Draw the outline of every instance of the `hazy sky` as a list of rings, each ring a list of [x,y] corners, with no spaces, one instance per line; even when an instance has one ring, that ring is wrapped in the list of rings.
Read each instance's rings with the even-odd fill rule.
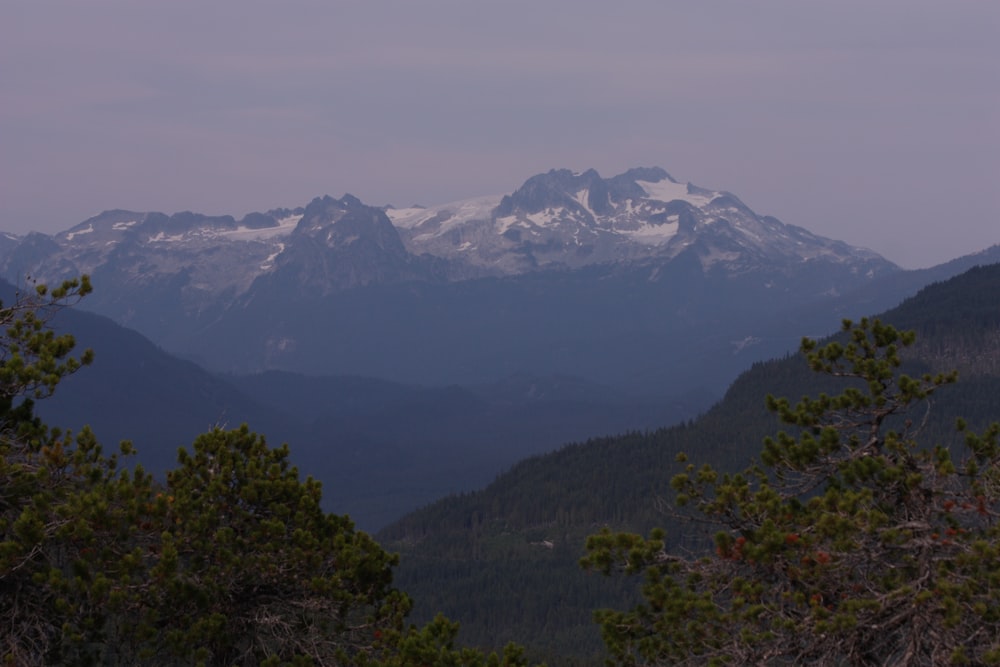
[[[305,204],[315,195],[352,193],[371,205],[437,204],[474,196],[510,192],[535,173],[558,167],[595,168],[607,177],[635,166],[663,166],[678,180],[732,192],[757,211],[821,234],[871,248],[908,268],[927,266],[1000,242],[1000,2],[955,0],[722,1],[682,0],[433,0],[201,1],[6,0],[0,4],[0,230],[59,232],[106,208],[242,215],[250,211]]]

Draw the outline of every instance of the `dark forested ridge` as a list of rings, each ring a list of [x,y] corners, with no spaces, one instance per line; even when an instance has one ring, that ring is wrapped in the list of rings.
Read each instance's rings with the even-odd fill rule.
[[[134,439],[142,465],[160,472],[172,463],[177,448],[211,426],[248,424],[273,439],[290,443],[296,464],[325,483],[327,510],[350,514],[363,529],[376,530],[405,513],[446,494],[477,489],[518,460],[587,437],[670,424],[703,411],[751,360],[779,355],[793,348],[801,335],[822,335],[843,316],[862,316],[859,304],[892,303],[930,279],[946,277],[971,261],[998,256],[999,247],[930,270],[893,273],[866,284],[864,291],[821,299],[821,308],[812,297],[825,283],[807,272],[793,282],[805,291],[796,298],[774,298],[767,274],[736,279],[702,273],[680,263],[653,275],[636,267],[592,267],[570,274],[542,274],[448,285],[369,286],[320,300],[308,309],[308,335],[319,349],[353,360],[375,335],[392,337],[372,348],[388,378],[404,366],[386,351],[410,356],[410,363],[434,366],[434,355],[474,366],[502,346],[514,346],[510,363],[497,364],[499,374],[461,386],[429,386],[433,379],[415,371],[416,385],[345,376],[320,378],[295,373],[265,372],[248,376],[215,376],[192,363],[178,360],[134,332],[74,308],[59,314],[59,323],[97,353],[89,372],[68,378],[63,389],[38,408],[46,419],[70,428],[90,424],[103,442]],[[274,318],[293,321],[299,316],[277,297],[221,336],[226,349],[255,334],[255,324]],[[695,334],[686,326],[691,319],[712,321],[709,333]],[[321,373],[316,356],[303,356],[304,373]],[[95,293],[81,303],[102,297],[106,283],[95,281]],[[599,324],[607,334],[583,340]]]
[[[65,378],[58,391],[37,407],[39,415],[49,422],[67,428],[79,428],[88,424],[103,442],[114,443],[127,439],[133,440],[142,453],[140,461],[148,470],[161,473],[174,464],[178,447],[189,443],[196,435],[214,426],[235,426],[250,421],[261,432],[271,434],[290,442],[307,442],[303,426],[274,408],[256,401],[193,363],[180,360],[158,348],[142,335],[114,323],[104,317],[73,308],[59,312],[54,322],[60,330],[71,332],[80,347],[96,350],[94,363],[86,371]],[[10,303],[12,297],[4,293],[3,304]]]
[[[72,332],[81,348],[93,348],[96,358],[86,372],[67,377],[53,396],[37,405],[39,414],[47,421],[67,428],[90,426],[103,443],[132,440],[139,451],[137,459],[147,470],[160,474],[174,465],[177,450],[207,429],[248,424],[277,443],[290,443],[294,464],[323,483],[325,509],[352,517],[362,529],[372,531],[445,494],[479,488],[519,459],[589,435],[672,422],[696,413],[711,401],[709,394],[695,394],[657,403],[575,378],[514,376],[495,383],[465,387],[426,387],[358,377],[316,377],[276,371],[246,376],[218,376],[168,354],[137,333],[96,314],[73,308],[59,312],[54,321],[60,330]],[[9,286],[0,292],[4,304],[14,301],[14,288]]]
[[[603,527],[644,533],[653,526],[666,526],[668,548],[697,548],[705,537],[690,525],[670,522],[670,477],[681,469],[675,460],[678,451],[723,470],[738,470],[759,454],[762,438],[779,430],[777,421],[763,406],[766,394],[793,398],[836,389],[811,372],[802,358],[797,355],[757,364],[738,378],[721,401],[697,420],[669,428],[569,445],[556,452],[521,462],[481,492],[450,497],[412,514],[380,532],[381,543],[403,554],[396,581],[418,601],[417,616],[443,611],[461,623],[464,640],[491,647],[515,638],[554,665],[600,664],[601,642],[590,612],[598,607],[622,607],[635,592],[634,583],[605,579],[577,568],[585,537]],[[915,419],[927,419],[920,437],[924,443],[956,443],[955,418],[962,415],[977,430],[1000,415],[1000,264],[976,268],[945,282],[931,285],[879,318],[890,324],[917,331],[918,341],[908,367],[911,374],[959,368],[960,382],[941,390]]]
[[[660,404],[635,399],[616,391],[572,378],[518,376],[487,385],[473,386],[422,387],[359,377],[313,377],[274,371],[255,375],[228,377],[229,381],[260,404],[272,406],[307,427],[307,444],[294,447],[301,467],[324,481],[331,508],[352,515],[365,529],[377,529],[410,510],[449,493],[479,488],[518,460],[593,433],[620,431],[635,425],[652,425],[676,420],[695,413],[710,402],[705,395],[696,394]]]

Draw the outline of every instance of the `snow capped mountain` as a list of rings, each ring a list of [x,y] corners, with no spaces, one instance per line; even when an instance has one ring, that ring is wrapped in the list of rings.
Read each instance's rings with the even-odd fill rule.
[[[432,274],[408,253],[385,213],[347,194],[340,200],[329,197],[316,198],[304,208],[275,210],[250,214],[238,221],[230,216],[209,216],[188,212],[170,215],[116,210],[104,212],[52,237],[37,233],[0,245],[0,264],[5,278],[19,284],[29,277],[47,283],[86,273],[107,285],[126,286],[133,290],[143,285],[173,284],[181,290],[181,300],[191,308],[202,309],[205,303],[221,299],[228,303],[248,291],[256,279],[275,275],[304,289],[319,289],[320,293],[371,283],[424,278]]]
[[[168,279],[180,282],[190,305],[221,297],[233,299],[248,291],[256,279],[281,276],[284,284],[326,292],[368,284],[414,280],[458,280],[473,277],[513,275],[544,269],[573,269],[596,264],[671,260],[683,253],[695,257],[703,269],[739,272],[761,264],[818,261],[853,264],[875,272],[894,268],[875,253],[823,238],[770,217],[757,215],[732,194],[679,183],[661,168],[638,168],[605,180],[594,170],[576,173],[563,169],[533,176],[510,195],[476,198],[428,208],[384,209],[367,206],[353,196],[317,198],[305,207],[250,214],[241,219],[184,212],[171,215],[114,210],[103,213],[52,237],[33,233],[20,240],[6,235],[0,246],[0,265],[6,278],[20,283],[27,276],[50,282],[81,273],[112,276],[113,280],[143,285]]]
[[[802,228],[785,225],[773,218],[758,216],[732,194],[679,183],[661,168],[634,169],[610,179],[602,179],[594,169],[579,174],[559,169],[533,177],[510,196],[484,197],[429,208],[391,209],[386,211],[410,251],[461,260],[484,269],[516,274],[543,268],[575,268],[591,264],[649,259],[670,259],[691,248],[705,269],[722,262],[732,269],[762,261],[806,261],[819,258],[840,262],[880,259],[877,254],[814,235]]]
[[[471,278],[512,278],[543,272],[540,281],[582,269],[626,272],[644,281],[669,281],[701,274],[725,278],[747,276],[766,289],[793,290],[803,297],[841,293],[896,267],[879,256],[754,213],[734,195],[678,182],[661,168],[640,168],[606,179],[593,170],[577,173],[561,169],[534,176],[510,195],[476,198],[435,207],[398,209],[370,207],[351,195],[318,197],[304,207],[249,214],[241,219],[184,212],[171,215],[110,210],[53,236],[34,233],[21,238],[0,236],[0,276],[19,286],[29,278],[50,283],[87,272],[97,288],[84,305],[140,331],[167,348],[192,350],[201,347],[197,337],[223,320],[232,321],[235,312],[251,308],[268,314],[273,330],[259,344],[268,365],[291,350],[294,313],[279,321],[274,314],[286,304],[311,302],[366,287],[382,287],[384,298],[395,285],[462,285]],[[422,316],[420,304],[399,293],[389,307],[411,309],[410,322]],[[366,307],[360,295],[354,309]],[[460,289],[455,298],[469,298]],[[224,346],[213,355],[228,354]],[[239,333],[230,329],[227,340]]]
[[[373,207],[350,195],[318,197],[299,209],[277,209],[242,217],[107,211],[56,235],[0,236],[0,276],[19,286],[29,277],[47,283],[89,272],[96,290],[81,304],[145,335],[165,349],[219,371],[293,370],[298,372],[366,375],[413,383],[482,383],[516,374],[581,376],[592,382],[656,393],[668,382],[718,388],[749,360],[785,353],[804,334],[835,326],[846,313],[831,310],[833,298],[899,269],[879,256],[755,213],[732,194],[678,182],[661,168],[641,168],[606,179],[594,171],[555,170],[531,177],[509,195],[477,198],[426,208]],[[787,310],[808,305],[816,309],[808,329],[786,334]]]
[[[255,290],[267,289],[286,294],[320,296],[336,291],[374,284],[391,284],[420,280],[443,281],[449,279],[448,263],[432,258],[415,256],[407,251],[396,229],[381,209],[367,206],[350,194],[338,200],[328,196],[314,199],[303,211],[294,229],[286,235],[276,234],[270,239],[276,245],[267,263],[255,267]]]
[[[303,210],[279,210],[248,215],[238,222],[230,216],[213,217],[187,212],[171,215],[115,210],[104,212],[52,237],[32,233],[0,255],[4,277],[17,284],[29,276],[44,282],[52,282],[84,273],[142,285],[177,275],[186,275],[185,286],[189,292],[204,292],[212,295],[242,293],[260,273],[271,270],[278,255],[284,250],[285,240],[303,216]]]

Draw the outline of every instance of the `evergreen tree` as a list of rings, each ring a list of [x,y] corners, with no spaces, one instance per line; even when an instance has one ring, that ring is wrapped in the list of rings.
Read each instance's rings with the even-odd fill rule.
[[[92,360],[89,350],[78,357],[70,356],[75,343],[71,334],[56,335],[48,323],[60,308],[90,293],[90,282],[85,278],[64,283],[50,292],[43,285],[28,294],[19,294],[12,306],[0,307],[0,535],[0,660],[13,665],[89,663],[96,658],[111,610],[104,604],[113,579],[129,576],[130,564],[123,559],[123,545],[131,542],[121,519],[128,512],[136,490],[141,494],[150,481],[141,474],[118,473],[116,456],[106,457],[91,432],[85,430],[75,435],[46,427],[33,413],[34,400],[52,395],[61,379]]]
[[[91,361],[91,352],[71,357],[74,341],[70,334],[57,335],[50,326],[55,311],[91,291],[86,276],[50,292],[43,286],[0,312],[0,663],[12,665],[345,665],[371,667],[525,667],[522,651],[511,646],[500,656],[454,646],[457,626],[441,617],[421,629],[404,624],[411,601],[391,584],[395,559],[345,517],[323,512],[319,482],[300,479],[287,446],[272,448],[245,426],[235,430],[214,429],[196,439],[191,450],[180,450],[178,467],[159,483],[139,467],[121,468],[117,455],[107,456],[87,428],[75,435],[45,426],[33,414],[33,401],[51,395],[61,379]],[[121,454],[132,455],[132,445],[123,442]]]
[[[215,664],[283,664],[307,656],[321,664],[351,664],[358,654],[371,653],[379,635],[399,628],[410,604],[404,595],[392,588],[392,567],[396,561],[366,534],[355,529],[349,518],[326,513],[320,506],[321,484],[311,478],[301,481],[297,470],[289,463],[289,447],[272,448],[245,426],[231,431],[216,429],[195,439],[192,452],[181,450],[178,467],[168,474],[165,488],[157,495],[162,531],[149,565],[149,581],[154,583],[139,600],[146,633],[154,639],[145,642],[152,655],[172,654],[187,661]]]
[[[822,346],[806,339],[801,347],[813,370],[848,381],[841,394],[791,401],[768,397],[767,404],[793,432],[766,439],[760,463],[737,474],[723,474],[712,467],[690,465],[672,480],[678,506],[694,506],[694,520],[715,524],[714,553],[698,556],[667,549],[664,531],[654,531],[650,537],[606,532],[590,537],[583,566],[609,572],[617,568],[644,575],[643,602],[631,610],[596,612],[605,642],[617,665],[753,664],[933,665],[948,664],[1000,664],[1000,425],[995,424],[982,435],[966,434],[964,448],[919,445],[920,425],[933,392],[956,379],[954,374],[912,378],[900,372],[900,349],[911,345],[915,335],[866,319],[857,325],[845,321],[846,340]]]

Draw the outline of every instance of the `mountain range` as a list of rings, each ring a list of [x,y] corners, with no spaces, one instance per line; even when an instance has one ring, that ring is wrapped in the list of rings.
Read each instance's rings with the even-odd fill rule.
[[[643,167],[605,180],[594,171],[555,170],[531,177],[513,193],[428,208],[372,207],[353,197],[318,197],[303,207],[233,217],[108,211],[52,236],[4,237],[0,243],[0,275],[16,285],[30,279],[51,282],[82,273],[90,274],[97,290],[84,306],[136,330],[170,352],[217,372],[280,370],[313,374],[353,374],[409,383],[491,383],[512,375],[566,375],[648,396],[670,395],[679,382],[717,393],[748,363],[787,350],[801,332],[788,337],[769,328],[770,317],[808,304],[825,303],[900,269],[873,252],[821,237],[750,210],[735,195],[678,183],[663,169]],[[809,331],[825,330],[834,319],[820,314],[802,325]]]
[[[316,198],[306,206],[234,217],[109,211],[55,235],[0,236],[0,270],[15,285],[90,273],[97,290],[80,305],[115,321],[68,309],[60,324],[97,352],[97,360],[39,408],[47,419],[65,426],[93,425],[104,443],[134,438],[144,465],[160,472],[174,463],[176,449],[213,425],[248,423],[277,442],[289,441],[300,469],[325,481],[328,509],[350,514],[369,531],[447,493],[477,489],[516,461],[587,436],[653,428],[692,417],[709,406],[739,373],[757,361],[786,354],[802,337],[835,329],[840,320],[888,308],[930,281],[948,278],[975,264],[1000,260],[1000,246],[929,270],[903,271],[878,256],[753,213],[733,195],[675,182],[665,171],[651,167],[604,179],[595,172],[556,170],[534,176],[511,194],[425,208],[372,207],[350,196]]]
[[[298,269],[298,286],[328,292],[374,283],[382,284],[413,280],[452,281],[491,276],[517,275],[545,269],[571,269],[598,264],[674,259],[687,252],[705,269],[721,265],[729,274],[757,268],[758,264],[826,261],[847,264],[870,277],[896,268],[875,253],[817,236],[808,231],[753,212],[734,195],[677,182],[662,168],[637,168],[605,180],[593,169],[579,174],[563,169],[533,176],[510,195],[477,198],[431,207],[369,207],[353,196],[316,198],[304,207],[247,214],[241,219],[184,212],[172,214],[110,210],[52,236],[34,233],[22,238],[6,235],[0,243],[0,263],[7,279],[15,282],[29,275],[49,282],[85,272],[149,284],[183,280],[187,307],[196,308],[209,295],[227,304],[247,294],[257,279]]]

